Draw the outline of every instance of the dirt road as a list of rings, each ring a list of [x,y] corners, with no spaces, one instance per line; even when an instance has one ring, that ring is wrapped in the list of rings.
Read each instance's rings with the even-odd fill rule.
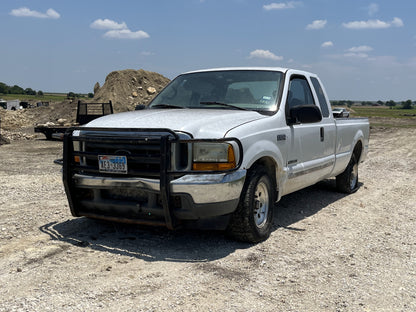
[[[244,244],[228,240],[218,232],[184,231],[171,232],[163,228],[149,228],[99,222],[82,218],[75,219],[71,217],[61,181],[59,166],[53,164],[53,160],[61,156],[61,143],[41,140],[13,142],[0,148],[0,311],[416,311],[416,129],[375,131],[370,138],[371,146],[367,161],[360,166],[360,189],[354,194],[347,196],[334,192],[334,180],[329,180],[285,197],[277,206],[273,233],[267,241],[256,245]]]

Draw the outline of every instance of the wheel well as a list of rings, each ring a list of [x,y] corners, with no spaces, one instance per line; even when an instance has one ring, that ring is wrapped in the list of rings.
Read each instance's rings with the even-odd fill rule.
[[[358,163],[361,157],[362,151],[362,142],[360,141],[358,141],[355,146],[353,152],[353,153],[356,158],[356,159]]]
[[[250,167],[249,171],[257,166],[262,166],[266,168],[267,172],[269,172],[273,183],[276,189],[277,185],[277,180],[276,176],[277,166],[276,162],[272,159],[268,157],[264,157],[259,159]]]

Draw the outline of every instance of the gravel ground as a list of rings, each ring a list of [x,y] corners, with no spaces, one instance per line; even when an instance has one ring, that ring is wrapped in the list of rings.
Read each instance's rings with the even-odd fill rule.
[[[229,241],[221,232],[199,231],[170,231],[166,229],[107,223],[71,217],[60,177],[60,167],[53,164],[53,160],[61,156],[61,143],[43,140],[17,141],[0,147],[0,311],[297,311],[416,311],[416,194],[414,190],[416,182],[416,129],[392,129],[373,131],[370,141],[371,146],[367,161],[360,165],[360,190],[348,196],[334,192],[334,180],[328,180],[285,197],[277,205],[273,233],[267,241],[254,245]]]

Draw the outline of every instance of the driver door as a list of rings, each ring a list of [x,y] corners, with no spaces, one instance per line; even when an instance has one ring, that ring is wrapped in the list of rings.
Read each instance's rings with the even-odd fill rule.
[[[327,172],[329,165],[324,158],[325,145],[323,141],[322,124],[323,121],[305,124],[293,123],[290,117],[290,109],[296,106],[303,105],[316,105],[314,98],[308,79],[302,75],[292,75],[290,80],[285,110],[287,123],[289,127],[290,137],[287,159],[288,178],[285,190],[286,194],[300,189],[313,184],[320,180]]]

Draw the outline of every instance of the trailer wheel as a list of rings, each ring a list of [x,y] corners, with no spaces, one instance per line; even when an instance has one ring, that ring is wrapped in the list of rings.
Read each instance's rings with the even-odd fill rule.
[[[270,176],[267,172],[264,167],[259,166],[250,170],[245,183],[238,207],[231,217],[227,230],[228,235],[235,239],[247,242],[256,243],[264,240],[268,238],[272,229],[273,214],[275,198],[275,189]]]
[[[344,171],[344,172],[336,176],[336,186],[338,191],[343,193],[347,193],[350,194],[355,192],[358,188],[358,162],[356,157],[355,154],[353,154],[347,167]]]

